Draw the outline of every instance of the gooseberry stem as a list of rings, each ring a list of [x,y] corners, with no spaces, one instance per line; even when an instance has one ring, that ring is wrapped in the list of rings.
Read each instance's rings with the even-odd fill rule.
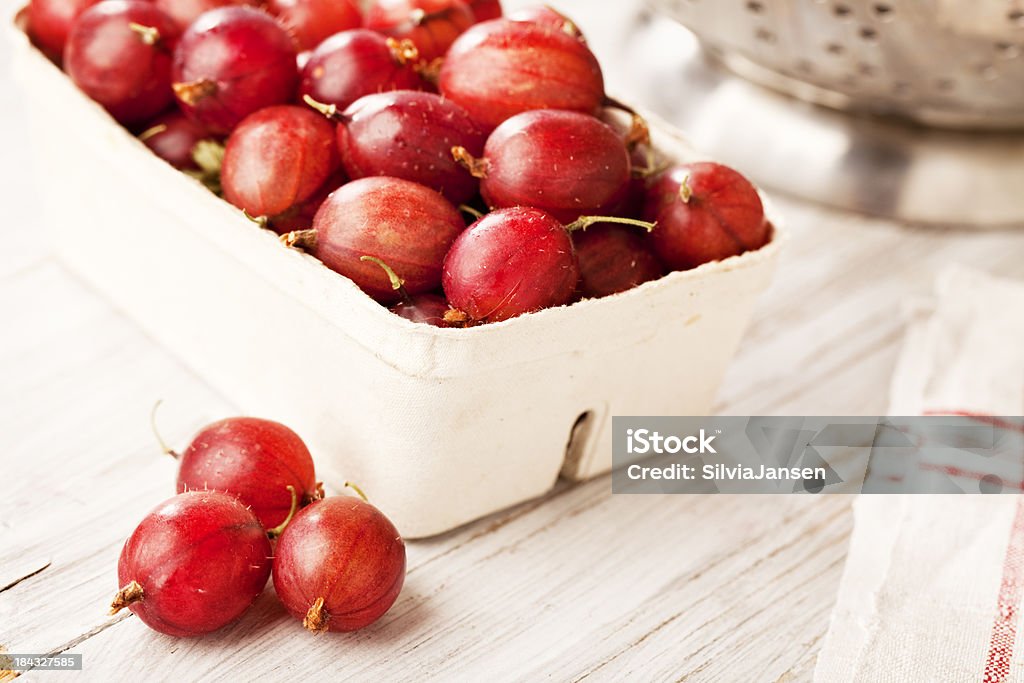
[[[478,179],[483,179],[488,175],[489,165],[487,159],[476,159],[465,147],[459,146],[452,146],[451,151],[453,159],[469,172],[474,177]]]
[[[201,79],[196,81],[172,83],[172,88],[176,95],[187,105],[193,106],[201,100],[213,95],[217,92],[218,88],[216,82],[208,79]]]
[[[343,486],[350,488],[365,502],[369,502],[367,497],[360,487],[354,483],[347,480]]]
[[[324,608],[324,597],[318,597],[308,611],[303,621],[304,628],[316,634],[321,633],[328,630],[328,626],[329,616]]]
[[[267,530],[268,537],[274,539],[280,536],[293,518],[298,508],[298,498],[295,489],[291,484],[286,487],[291,496],[291,506],[288,514],[282,523],[277,526]]]
[[[556,15],[562,19],[562,23],[559,28],[564,32],[572,37],[585,42],[577,25],[571,20],[566,17],[559,11],[549,4],[545,4],[541,6]]]
[[[643,228],[650,232],[656,227],[655,223],[634,219],[618,217],[592,216],[581,216],[579,219],[565,226],[567,231],[572,232],[579,230],[585,230],[592,225],[602,223],[614,223],[628,225]]]
[[[478,220],[484,217],[484,214],[473,207],[465,204],[461,204],[458,208],[462,211],[472,216]]]
[[[618,109],[627,113],[631,116],[631,128],[625,139],[628,148],[631,150],[640,143],[651,144],[649,126],[645,118],[641,115],[633,108],[613,98],[606,96],[604,100],[604,105],[611,108]]]
[[[455,309],[450,309],[444,313],[443,321],[450,325],[460,327],[466,327],[470,322],[470,318],[465,312]]]
[[[359,259],[364,262],[371,262],[377,265],[383,269],[387,275],[390,281],[393,290],[397,291],[406,303],[412,302],[404,286],[404,280],[398,276],[396,272],[386,263],[382,260],[376,257],[368,255],[363,255]]]
[[[304,504],[308,504],[317,501],[322,500],[325,496],[322,482],[316,482],[314,493],[303,495]]]
[[[683,203],[688,203],[693,195],[692,189],[689,184],[690,177],[687,174],[682,180],[680,184],[679,197]]]
[[[632,177],[644,180],[659,174],[671,166],[667,162],[657,163],[653,150],[648,146],[646,150],[646,167],[633,166],[631,170]]]
[[[159,408],[162,403],[162,399],[158,399],[154,404],[151,410],[150,419],[150,424],[152,432],[164,454],[168,455],[176,459],[180,459],[180,455],[170,447],[162,437],[158,429],[156,422],[156,415]]]
[[[154,46],[159,42],[161,37],[159,30],[154,27],[144,25],[134,22],[129,22],[129,26],[130,30],[137,34],[142,42],[148,46]]]
[[[631,115],[631,126],[625,140],[628,149],[631,151],[641,144],[650,146],[651,142],[649,126],[644,118],[633,111]]]
[[[167,125],[162,123],[153,126],[147,129],[138,135],[138,139],[143,142],[166,131],[167,129]]]
[[[293,231],[280,236],[280,241],[286,246],[301,249],[307,251],[315,248],[317,241],[317,231],[313,229]]]
[[[243,215],[249,220],[257,225],[261,228],[268,228],[269,220],[267,216],[253,216],[249,214],[247,210],[243,208],[242,211]]]
[[[134,580],[119,590],[111,604],[110,615],[115,615],[122,609],[130,605],[143,599],[144,593],[142,586]]]
[[[399,66],[404,66],[410,62],[418,62],[420,57],[419,52],[412,40],[407,39],[399,40],[389,37],[386,41],[387,47],[391,50],[392,57]]]
[[[338,111],[338,107],[334,104],[328,104],[318,101],[307,94],[303,96],[303,101],[309,106],[330,120],[343,123],[347,121],[346,117]]]
[[[439,80],[441,67],[443,66],[443,57],[439,57],[429,62],[421,61],[416,63],[413,68],[414,70],[422,79],[435,86],[438,84]]]

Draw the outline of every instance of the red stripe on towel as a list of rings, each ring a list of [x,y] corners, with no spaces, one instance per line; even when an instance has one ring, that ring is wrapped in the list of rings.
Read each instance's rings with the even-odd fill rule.
[[[1009,675],[1017,629],[1019,607],[1024,589],[1024,497],[1020,497],[1017,502],[1014,519],[1004,560],[1002,577],[983,680],[984,683],[1003,683]]]
[[[961,410],[926,410],[921,414],[927,416],[945,416],[964,417],[969,418],[984,424],[993,426],[997,428],[1024,433],[1024,424],[981,413]]]
[[[981,481],[987,476],[993,476],[989,473],[983,473],[966,470],[955,466],[923,462],[919,464],[919,470],[928,471],[941,472],[952,478],[962,478],[977,481]],[[1021,492],[1024,492],[1024,482],[1006,482],[999,478],[997,483],[1006,488]],[[898,481],[903,481],[901,476]]]

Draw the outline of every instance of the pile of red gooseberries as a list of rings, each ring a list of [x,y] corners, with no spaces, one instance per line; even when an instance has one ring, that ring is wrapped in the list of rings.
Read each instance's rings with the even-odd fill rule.
[[[203,181],[260,225],[277,231],[286,245],[306,251],[399,315],[416,322],[455,328],[496,322],[583,299],[613,295],[666,275],[762,247],[771,234],[757,190],[736,171],[716,163],[662,164],[641,118],[606,96],[601,68],[576,24],[551,8],[526,9],[503,18],[499,0],[371,0],[364,8],[350,0],[196,0],[30,0],[29,31],[38,46],[60,63],[77,85],[167,162]]]
[[[136,528],[123,547],[118,566],[119,589],[111,605],[111,614],[127,607],[152,629],[173,636],[197,636],[215,631],[239,619],[263,591],[271,574],[277,598],[311,632],[358,630],[374,622],[391,608],[402,588],[406,567],[405,545],[392,523],[360,494],[325,497],[316,477],[310,452],[299,436],[279,422],[242,417],[221,420],[202,429],[182,454],[164,449],[179,459],[178,494],[159,505]]]

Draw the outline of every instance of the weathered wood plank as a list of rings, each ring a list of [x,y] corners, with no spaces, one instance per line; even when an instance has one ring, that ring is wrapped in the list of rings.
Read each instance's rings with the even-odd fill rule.
[[[272,679],[323,674],[361,680],[479,679],[487,675],[502,680],[571,679],[591,674],[611,680],[631,672],[643,679],[673,677],[688,671],[753,681],[769,671],[778,676],[807,658],[822,629],[814,622],[827,619],[830,600],[815,601],[812,592],[828,592],[837,579],[849,524],[846,498],[751,497],[741,501],[730,497],[610,496],[605,478],[572,489],[434,562],[424,561],[422,551],[437,543],[413,543],[407,587],[393,610],[378,624],[357,634],[308,635],[267,594],[240,623],[202,640],[177,640],[150,632],[136,618],[121,622],[74,648],[85,656],[93,676],[137,678],[158,667],[161,677],[197,680],[233,680],[257,672]],[[792,644],[786,652],[765,651],[766,629],[772,643],[781,638]],[[806,618],[779,620],[775,610],[797,610]],[[729,544],[714,542],[728,532]]]
[[[148,338],[54,263],[47,262],[3,284],[0,315],[20,333],[0,338],[0,371],[7,380],[0,388],[0,443],[6,484],[0,507],[0,576],[22,573],[17,567],[48,566],[0,591],[0,642],[11,651],[39,653],[61,648],[112,622],[106,614],[107,595],[116,589],[116,557],[123,540],[144,513],[174,492],[174,461],[161,454],[149,429],[147,416],[157,390],[173,404],[165,416],[169,434],[176,435],[227,409],[222,399],[162,351],[155,351]]]
[[[689,672],[697,680],[709,679],[742,661],[747,673],[805,679],[825,627],[849,524],[844,502],[834,499],[780,502],[778,511],[801,505],[800,523],[780,522],[762,499],[629,499],[609,496],[606,479],[561,491],[547,500],[410,547],[410,583],[395,609],[381,624],[361,634],[309,640],[267,594],[238,625],[203,641],[174,641],[147,632],[135,618],[116,623],[104,615],[120,543],[140,516],[170,492],[174,463],[159,456],[147,427],[155,386],[168,403],[161,418],[169,438],[179,442],[204,421],[231,412],[228,404],[52,263],[7,281],[4,314],[25,332],[0,341],[0,366],[14,380],[3,389],[2,442],[20,481],[40,481],[46,472],[63,471],[42,506],[37,488],[20,486],[0,504],[0,519],[18,529],[17,557],[54,559],[52,567],[0,595],[1,642],[35,650],[58,649],[74,642],[97,674],[163,674],[227,679],[259,671],[288,674],[333,670],[364,678],[430,674],[459,676],[497,670],[507,677],[538,676],[615,678],[630,672],[657,677]],[[879,406],[899,336],[898,306],[904,281],[881,268],[867,288],[857,279],[872,262],[907,239],[937,260],[953,249],[1012,268],[993,240],[950,247],[937,238],[867,225],[855,249],[827,252],[814,215],[795,223],[791,258],[814,264],[812,275],[784,263],[723,390],[722,411],[743,413],[745,406],[763,405],[770,411],[799,406],[809,392],[835,390],[828,370],[856,374],[857,382],[843,380],[842,405]],[[148,655],[132,664],[118,655],[143,644]],[[301,647],[299,659],[285,661],[260,652],[280,652]],[[771,646],[781,634],[794,646],[782,651]],[[54,318],[47,312],[69,305],[70,315]],[[818,306],[834,307],[823,323]],[[802,524],[825,517],[826,525]],[[852,236],[859,223],[843,227]],[[822,286],[824,272],[835,276]]]
[[[0,290],[6,282],[39,265],[45,260],[49,247],[40,210],[43,192],[36,185],[31,173],[32,156],[26,140],[27,114],[20,103],[7,67],[12,61],[11,47],[6,39],[0,39],[0,82],[3,86],[4,97],[0,112],[0,129],[4,134],[4,165],[0,172],[0,195],[3,199],[4,212],[3,223],[3,246],[0,258]],[[0,0],[0,20],[6,23],[18,8],[27,4],[21,0]],[[55,193],[49,199],[57,200]]]
[[[161,453],[150,429],[149,413],[156,398],[166,399],[160,414],[161,430],[171,443],[183,443],[200,425],[235,412],[221,397],[57,265],[51,263],[8,284],[0,301],[0,315],[21,332],[17,336],[0,338],[0,374],[12,381],[0,384],[0,451],[7,485],[0,501],[0,589],[0,629],[0,644],[15,652],[50,652],[112,622],[105,610],[116,587],[116,559],[125,538],[148,511],[174,493],[175,462]],[[461,543],[458,531],[423,552],[426,558]],[[65,319],[54,322],[45,314],[67,304],[72,310]],[[467,529],[460,533],[468,538],[475,533]]]

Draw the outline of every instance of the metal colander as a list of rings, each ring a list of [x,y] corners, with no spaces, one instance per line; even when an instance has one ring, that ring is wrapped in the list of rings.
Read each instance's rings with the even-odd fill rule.
[[[961,128],[1024,128],[1024,0],[649,0],[654,9],[677,20],[697,34],[709,52],[743,77],[807,100],[837,108],[897,115],[930,125]]]

